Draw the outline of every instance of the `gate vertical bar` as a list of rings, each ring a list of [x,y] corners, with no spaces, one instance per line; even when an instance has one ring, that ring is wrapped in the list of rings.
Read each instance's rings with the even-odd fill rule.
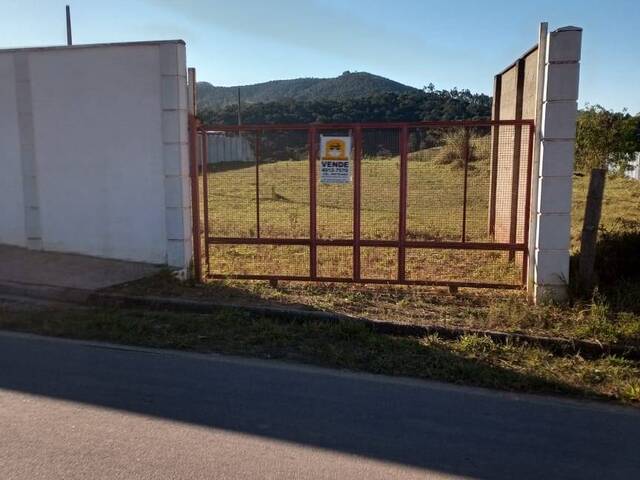
[[[309,168],[309,205],[310,217],[309,221],[310,249],[309,255],[310,261],[309,270],[311,279],[317,279],[317,215],[316,211],[317,201],[316,187],[317,189],[316,172],[316,163],[317,145],[316,143],[317,131],[316,127],[311,127],[308,132],[308,146]]]
[[[525,221],[524,228],[523,240],[525,244],[525,249],[523,253],[522,280],[523,287],[527,285],[529,260],[529,255],[530,255],[528,243],[530,223],[529,223],[531,204],[531,192],[533,156],[534,143],[535,127],[532,125],[529,126],[529,133],[527,155],[526,188],[525,209],[523,217]]]
[[[354,165],[353,174],[354,178],[353,195],[353,204],[354,208],[353,221],[353,277],[354,281],[360,281],[361,277],[361,257],[360,253],[361,227],[361,168],[362,146],[362,128],[358,123],[353,130],[354,146]]]
[[[209,212],[208,189],[208,135],[205,129],[200,131],[202,142],[202,156],[201,169],[203,178],[202,182],[203,186],[203,201],[204,233],[204,245],[203,243],[206,264],[207,266],[207,274],[211,273],[208,243],[209,235]]]
[[[497,181],[499,154],[499,149],[500,145],[499,141],[500,127],[498,122],[492,128],[492,149],[490,169],[489,213],[488,224],[488,231],[489,235],[493,240],[495,237],[496,210],[497,204]],[[494,82],[494,89],[492,115],[492,120],[499,122],[500,118],[502,83],[502,75],[496,75]]]
[[[260,238],[260,193],[259,172],[261,149],[261,139],[262,131],[257,129],[256,134],[255,146],[256,166],[255,172],[256,192],[256,234],[257,238]]]
[[[407,198],[408,152],[408,128],[405,124],[400,131],[399,145],[400,149],[400,174],[399,197],[399,229],[398,238],[399,242],[398,251],[398,279],[401,283],[406,277],[406,263],[405,265],[406,255],[405,245],[406,237]]]
[[[467,207],[468,187],[468,169],[469,165],[470,141],[470,134],[469,127],[464,127],[464,149],[463,153],[464,157],[464,170],[463,193],[462,227],[461,240],[462,242],[466,242]]]
[[[193,114],[189,114],[188,122],[189,130],[189,161],[190,169],[191,191],[192,227],[193,242],[194,274],[196,282],[202,282],[201,247],[200,214],[199,209],[198,177],[197,164],[197,155],[196,146],[197,138],[196,134],[197,128],[197,119]]]

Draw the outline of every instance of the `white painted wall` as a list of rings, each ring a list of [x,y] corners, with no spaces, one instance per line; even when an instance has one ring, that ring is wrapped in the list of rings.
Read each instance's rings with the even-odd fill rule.
[[[6,100],[18,108],[0,110],[2,142],[2,170],[8,169],[13,173],[7,181],[19,186],[12,190],[24,189],[22,205],[19,192],[0,193],[4,205],[6,195],[10,212],[0,214],[0,242],[58,251],[161,264],[185,268],[191,260],[191,231],[188,172],[185,47],[182,41],[78,46],[0,51],[0,100]],[[31,176],[24,170],[27,164],[32,164],[36,174]],[[23,181],[15,181],[19,170]]]
[[[15,73],[13,57],[0,55],[0,243],[22,246],[26,245],[25,228],[25,216],[22,181],[22,168],[20,150],[20,141],[18,127],[15,81]]]

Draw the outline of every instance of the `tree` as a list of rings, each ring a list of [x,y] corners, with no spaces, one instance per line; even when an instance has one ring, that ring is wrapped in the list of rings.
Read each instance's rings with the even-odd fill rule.
[[[430,90],[427,86],[427,91],[404,93],[385,92],[367,96],[354,98],[310,100],[306,101],[294,100],[243,104],[243,123],[301,123],[338,121],[351,122],[371,122],[440,120],[486,119],[490,117],[491,105],[491,97],[483,94],[474,94],[466,90]],[[199,117],[206,123],[216,123],[235,124],[237,120],[237,108],[235,104],[222,108],[203,108],[199,110]]]
[[[605,169],[618,170],[626,168],[634,152],[640,149],[636,132],[638,122],[636,118],[630,116],[626,111],[620,112],[614,112],[599,105],[589,106],[579,114],[577,122],[576,145],[576,166],[587,171],[591,169]]]
[[[576,139],[576,167],[590,171],[590,179],[581,238],[581,244],[579,268],[579,279],[580,287],[587,292],[591,291],[595,282],[594,273],[596,245],[604,194],[605,182],[607,171],[626,169],[633,153],[637,150],[636,120],[625,112],[614,112],[597,105],[586,108],[578,117]]]

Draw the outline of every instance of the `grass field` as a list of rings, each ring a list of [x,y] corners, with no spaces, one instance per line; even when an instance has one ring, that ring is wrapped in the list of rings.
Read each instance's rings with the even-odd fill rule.
[[[610,272],[598,288],[595,298],[574,297],[570,306],[546,306],[534,307],[527,304],[523,291],[463,289],[456,295],[449,295],[442,288],[290,282],[281,282],[274,288],[266,282],[232,281],[212,281],[202,286],[179,285],[162,277],[126,286],[123,290],[133,294],[149,294],[190,296],[242,304],[265,304],[288,307],[307,308],[409,324],[456,326],[588,339],[606,342],[640,344],[640,255],[640,182],[616,177],[607,179],[602,225],[609,233],[600,237],[597,267],[600,272]],[[575,256],[579,246],[579,238],[588,181],[588,176],[575,176],[574,181],[572,225],[572,250]]]
[[[607,178],[606,182],[601,223],[601,228],[607,231],[619,229],[633,229],[635,224],[640,223],[640,182],[630,179],[616,176]],[[572,203],[572,227],[571,231],[572,249],[575,254],[579,249],[580,234],[584,217],[584,213],[589,177],[585,175],[574,176],[574,185]]]
[[[294,160],[289,159],[261,164],[259,168],[259,192],[256,192],[256,171],[254,163],[216,164],[208,177],[209,234],[218,237],[256,237],[258,230],[256,203],[259,203],[260,217],[259,231],[262,238],[309,238],[309,164],[306,159]],[[452,150],[446,146],[411,152],[408,163],[407,240],[461,241],[463,212],[464,170],[459,162],[446,156]],[[508,252],[499,251],[422,249],[408,249],[406,254],[407,280],[433,280],[476,281],[518,284],[521,276],[519,264],[508,261]],[[365,155],[361,167],[361,238],[367,240],[397,240],[399,226],[399,191],[400,161],[397,155],[379,157]],[[309,248],[304,246],[214,245],[209,250],[212,274],[272,274],[305,276],[309,274]],[[475,156],[469,166],[466,215],[466,241],[489,242],[487,227],[489,192],[489,136],[473,138],[472,145]],[[353,235],[353,184],[332,185],[317,183],[317,234],[319,239],[351,239]],[[397,248],[363,247],[361,251],[362,278],[393,279],[397,274]],[[320,246],[318,250],[318,275],[326,277],[352,277],[352,248]]]

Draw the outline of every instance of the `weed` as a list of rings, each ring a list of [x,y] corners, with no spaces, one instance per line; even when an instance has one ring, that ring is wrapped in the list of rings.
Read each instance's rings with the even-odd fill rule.
[[[459,350],[474,355],[487,357],[487,355],[496,351],[497,347],[493,340],[489,336],[468,335],[464,335],[458,340]]]
[[[82,310],[0,311],[0,328],[71,338],[108,341],[126,344],[179,349],[301,361],[320,365],[382,374],[410,376],[517,391],[562,393],[632,402],[640,402],[640,364],[614,357],[589,361],[578,356],[558,357],[538,348],[497,344],[487,337],[469,335],[456,340],[445,340],[436,335],[420,338],[398,337],[376,333],[362,323],[348,320],[339,322],[283,320],[249,314],[233,309],[224,309],[212,315],[179,314],[120,310]]]

